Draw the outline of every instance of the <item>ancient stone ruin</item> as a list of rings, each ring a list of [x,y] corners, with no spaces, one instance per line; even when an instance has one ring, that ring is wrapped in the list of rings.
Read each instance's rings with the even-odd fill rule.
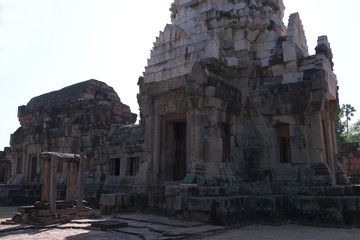
[[[337,161],[337,146],[335,136],[335,121],[338,109],[337,79],[333,71],[332,52],[326,36],[319,36],[315,55],[309,55],[305,33],[298,13],[291,14],[287,28],[283,22],[284,5],[282,0],[260,0],[255,1],[227,0],[219,1],[175,0],[171,7],[172,21],[157,38],[143,76],[139,80],[140,93],[138,97],[141,114],[141,123],[144,133],[144,158],[135,179],[135,185],[131,192],[101,196],[100,203],[103,211],[129,209],[159,209],[191,219],[198,219],[218,224],[229,224],[249,220],[263,220],[288,219],[296,221],[315,221],[340,224],[357,222],[359,210],[357,203],[358,187],[347,185],[348,181]]]
[[[34,206],[23,206],[19,208],[19,212],[10,220],[6,221],[5,224],[20,223],[24,223],[40,225],[47,225],[59,223],[65,223],[74,220],[88,218],[95,218],[95,213],[91,208],[84,206],[83,197],[84,164],[85,156],[81,155],[65,153],[44,152],[39,155],[43,161],[43,167],[42,171],[43,175],[42,191],[41,196],[41,201],[35,202]],[[57,201],[57,169],[59,163],[67,163],[66,199]]]
[[[228,185],[236,186],[260,193],[272,193],[271,184],[276,184],[281,192],[285,185],[301,185],[310,180],[321,185],[335,183],[337,173],[336,158],[337,151],[334,133],[337,108],[337,81],[332,69],[333,65],[331,49],[326,36],[319,37],[315,55],[309,56],[304,32],[298,13],[291,15],[287,29],[282,20],[284,7],[282,1],[175,1],[172,7],[172,25],[167,25],[156,41],[143,77],[139,82],[140,89],[139,100],[142,124],[144,128],[146,157],[143,168],[147,174],[137,184],[156,184],[168,181],[181,180],[187,175],[194,175],[200,185]],[[318,169],[325,173],[320,175],[314,174]],[[203,171],[197,172],[199,165]]]
[[[284,5],[282,0],[175,0],[171,7],[172,21],[157,38],[143,76],[138,81],[139,88],[140,124],[135,126],[136,117],[111,88],[102,82],[91,80],[34,98],[25,106],[19,107],[19,119],[22,126],[11,136],[11,147],[13,154],[13,172],[9,184],[42,184],[40,153],[46,151],[84,153],[87,157],[84,180],[84,198],[96,202],[99,198],[102,212],[142,210],[224,225],[253,220],[280,221],[286,220],[299,222],[337,224],[358,224],[360,220],[360,187],[350,184],[337,160],[338,151],[335,135],[335,120],[339,109],[336,76],[333,72],[332,50],[326,36],[319,36],[314,56],[309,54],[304,30],[298,13],[291,14],[287,27],[283,23]],[[57,178],[59,193],[66,180],[65,165],[59,164]],[[11,188],[5,199],[12,199]],[[34,197],[39,189],[32,189]]]
[[[11,161],[12,157],[11,152],[11,148],[5,146],[4,151],[0,151],[0,184],[5,184],[11,176]]]
[[[88,80],[68,87],[33,98],[26,106],[19,106],[18,115],[21,126],[11,137],[10,141],[13,158],[12,176],[0,197],[4,199],[3,202],[15,204],[32,203],[40,199],[43,180],[43,167],[44,161],[40,156],[42,152],[77,153],[83,153],[86,157],[84,177],[85,186],[85,196],[90,202],[97,203],[101,193],[112,192],[122,187],[120,182],[132,183],[142,152],[142,132],[139,126],[132,125],[136,122],[136,114],[132,113],[127,105],[123,104],[115,91],[104,83],[96,80]],[[65,198],[67,176],[66,172],[70,165],[65,162],[59,162],[57,168],[58,193]],[[122,168],[120,173],[120,164]]]
[[[360,154],[359,143],[357,142],[353,142],[351,143],[341,143],[341,145],[340,160],[348,177],[350,182],[353,184],[360,184]]]

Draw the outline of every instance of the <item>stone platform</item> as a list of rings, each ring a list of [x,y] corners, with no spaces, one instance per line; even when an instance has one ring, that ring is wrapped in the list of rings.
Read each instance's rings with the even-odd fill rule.
[[[235,195],[211,196],[204,194],[209,193],[200,187],[189,187],[175,186],[167,187],[164,192],[156,191],[151,187],[143,194],[136,193],[135,189],[133,193],[105,194],[100,199],[101,213],[112,213],[128,211],[138,211],[168,215],[173,216],[178,216],[191,221],[199,221],[217,225],[231,225],[240,223],[259,222],[273,223],[288,222],[304,223],[313,225],[336,226],[356,226],[360,224],[360,186],[343,186],[314,187],[308,190],[310,194],[296,195]]]
[[[18,213],[10,220],[0,223],[3,224],[7,224],[11,225],[15,223],[22,223],[36,225],[49,225],[59,223],[66,223],[78,219],[82,219],[95,218],[96,216],[92,209],[84,205],[80,212],[74,203],[75,202],[67,201],[57,201],[56,214],[52,214],[50,208],[49,203],[45,202],[37,202],[32,206],[23,206],[18,208]],[[86,204],[85,200],[83,204]]]

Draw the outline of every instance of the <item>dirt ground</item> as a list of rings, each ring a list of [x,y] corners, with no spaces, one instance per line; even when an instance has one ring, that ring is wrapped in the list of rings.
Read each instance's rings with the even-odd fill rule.
[[[277,226],[259,225],[253,225],[241,227],[235,229],[227,230],[223,232],[204,237],[190,238],[188,239],[220,240],[285,240],[291,239],[292,240],[340,240],[351,240],[360,239],[360,229],[356,228],[345,229],[341,228],[331,228],[315,227],[299,225],[286,224],[286,225]],[[47,229],[43,232],[38,230],[29,230],[14,231],[13,233],[4,235],[0,233],[0,239],[31,239],[37,240],[48,239],[49,234],[53,235],[53,239],[108,239],[106,240],[115,239],[139,239],[136,237],[128,238],[120,233],[112,232],[102,232],[85,229],[70,228],[64,229]],[[12,218],[17,211],[17,207],[0,207],[0,221]]]

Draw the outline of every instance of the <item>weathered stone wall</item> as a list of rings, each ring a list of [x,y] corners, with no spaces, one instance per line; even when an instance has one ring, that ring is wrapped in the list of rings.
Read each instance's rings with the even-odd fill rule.
[[[11,171],[12,165],[11,161],[12,161],[11,149],[9,147],[5,147],[4,150],[5,151],[0,151],[0,184],[4,184],[8,181],[11,176]]]
[[[176,0],[172,5],[172,24],[168,25],[156,40],[143,77],[139,80],[140,92],[138,97],[145,137],[145,160],[142,167],[148,171],[138,184],[151,185],[172,181],[171,172],[178,161],[175,153],[177,144],[172,143],[176,135],[176,122],[183,122],[186,126],[186,156],[183,162],[188,177],[196,175],[196,181],[198,185],[238,187],[261,194],[286,192],[290,188],[294,189],[309,185],[334,185],[337,178],[337,147],[334,132],[338,106],[336,77],[333,72],[332,52],[326,36],[319,37],[315,55],[309,56],[305,33],[298,13],[291,14],[287,28],[282,21],[284,6],[282,1],[184,1]],[[194,166],[201,166],[201,173],[196,172]]]
[[[340,156],[344,169],[344,170],[349,178],[350,182],[353,184],[360,184],[360,158],[359,143],[355,142],[353,143],[341,143],[340,150]]]
[[[91,80],[34,98],[25,106],[19,107],[19,119],[22,126],[11,138],[11,147],[14,154],[13,177],[9,183],[41,183],[41,163],[38,153],[46,151],[85,153],[88,159],[85,165],[85,198],[95,204],[99,200],[103,211],[133,210],[156,211],[219,224],[230,224],[245,220],[289,219],[296,221],[316,221],[339,224],[358,224],[359,189],[349,184],[336,159],[338,153],[335,135],[335,124],[338,108],[337,80],[333,71],[332,52],[326,35],[319,37],[315,55],[309,55],[304,30],[298,13],[291,14],[287,28],[283,22],[284,5],[282,0],[234,0],[212,1],[175,0],[171,7],[172,24],[167,25],[156,41],[143,76],[139,78],[138,101],[141,113],[140,125],[132,125],[136,119],[127,106],[122,104],[116,93],[104,83]],[[58,165],[58,184],[64,186],[66,165]]]
[[[359,215],[360,213],[359,203],[360,199],[360,190],[358,186],[350,186],[311,187],[309,193],[305,194],[270,195],[248,194],[239,195],[229,192],[227,187],[178,187],[174,186],[160,187],[147,187],[143,188],[135,187],[126,193],[110,194],[101,195],[100,202],[102,213],[108,213],[128,211],[136,211],[153,212],[159,214],[174,215],[188,220],[210,222],[208,223],[223,225],[230,225],[238,223],[254,222],[285,222],[315,225],[328,225],[338,227],[343,227],[347,225],[358,225],[360,221]]]
[[[240,0],[208,1],[175,0],[171,7],[172,21],[157,38],[143,76],[138,81],[140,91],[138,98],[141,114],[141,124],[144,130],[144,160],[135,179],[136,186],[127,189],[127,193],[102,195],[100,201],[102,212],[130,210],[156,211],[219,224],[231,224],[243,221],[266,220],[321,222],[329,224],[358,224],[359,188],[348,185],[348,181],[337,161],[338,152],[335,135],[335,121],[338,110],[337,80],[333,71],[332,52],[326,36],[319,36],[315,55],[309,55],[305,33],[298,12],[290,15],[288,26],[283,23],[284,4],[282,0],[270,0],[248,1]]]
[[[42,184],[42,160],[39,155],[42,152],[84,153],[87,157],[85,165],[85,198],[89,200],[94,204],[98,204],[98,200],[101,193],[120,192],[123,185],[132,184],[135,178],[134,173],[143,157],[143,135],[141,127],[134,124],[136,120],[136,114],[131,113],[130,108],[121,102],[115,91],[104,83],[96,80],[87,80],[62,89],[33,98],[26,106],[20,106],[18,115],[21,126],[11,137],[10,141],[13,159],[12,177],[8,183],[12,185],[33,184],[38,185]],[[57,181],[60,189],[66,182],[66,162],[58,165]],[[28,199],[39,199],[40,195],[36,192]],[[8,200],[13,198],[13,191],[8,192]]]

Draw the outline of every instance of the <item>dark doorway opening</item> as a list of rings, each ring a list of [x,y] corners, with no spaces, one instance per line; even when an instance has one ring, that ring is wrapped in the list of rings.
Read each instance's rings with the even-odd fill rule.
[[[126,175],[129,176],[135,176],[139,168],[139,159],[138,157],[134,157],[132,158],[128,158],[127,161],[127,170]]]
[[[291,157],[290,134],[289,127],[288,125],[284,125],[277,128],[278,141],[280,149],[280,163],[291,163]]]
[[[31,157],[31,169],[30,180],[31,182],[35,180],[36,175],[37,171],[37,158],[38,157],[35,156]]]
[[[186,122],[176,122],[178,123],[174,123],[174,128],[175,152],[174,173],[174,179],[175,181],[179,181],[183,180],[186,175],[186,170],[187,166],[186,161],[186,147],[187,149],[186,142]]]
[[[111,160],[110,169],[110,175],[117,176],[121,175],[120,174],[121,163],[121,159],[119,158],[115,158],[117,159],[113,159]]]
[[[4,183],[5,181],[6,176],[5,178],[5,176],[7,168],[4,166],[0,166],[1,167],[2,167],[0,170],[1,170],[0,175],[0,183]]]
[[[17,157],[17,161],[16,170],[17,168],[16,172],[17,174],[21,174],[22,172],[22,159],[20,154],[19,153]]]

